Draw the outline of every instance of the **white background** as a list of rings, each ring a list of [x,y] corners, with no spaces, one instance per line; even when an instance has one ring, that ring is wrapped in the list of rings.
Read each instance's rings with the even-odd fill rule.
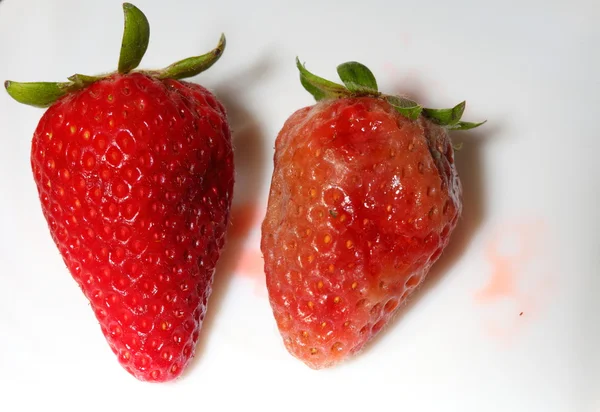
[[[42,110],[20,105],[0,91],[0,410],[170,411],[229,407],[268,410],[392,410],[423,411],[600,412],[600,214],[598,210],[600,129],[597,117],[600,109],[600,6],[596,0],[551,1],[413,0],[328,1],[136,1],[151,23],[151,43],[141,68],[157,68],[212,48],[223,31],[229,40],[224,56],[211,70],[192,79],[214,90],[228,108],[235,135],[237,172],[236,205],[255,200],[264,208],[271,170],[273,142],[282,124],[293,111],[313,102],[299,83],[294,61],[297,54],[311,71],[335,80],[335,65],[352,59],[372,68],[383,91],[407,93],[429,106],[447,107],[467,99],[466,121],[489,120],[483,128],[454,136],[465,145],[456,158],[465,188],[465,214],[451,245],[429,279],[398,318],[362,355],[335,369],[314,372],[287,354],[279,338],[260,276],[244,276],[244,269],[219,271],[196,358],[180,381],[166,384],[140,383],[124,371],[110,351],[84,298],[66,270],[50,238],[38,202],[29,163],[30,140]],[[92,74],[116,69],[123,23],[120,1],[40,0],[3,0],[0,4],[0,80],[59,81],[76,72]],[[512,291],[482,299],[481,292],[494,277],[519,283]],[[260,233],[255,229],[245,238],[246,248],[257,249]],[[499,244],[516,257],[498,258]],[[225,256],[235,262],[236,250]]]

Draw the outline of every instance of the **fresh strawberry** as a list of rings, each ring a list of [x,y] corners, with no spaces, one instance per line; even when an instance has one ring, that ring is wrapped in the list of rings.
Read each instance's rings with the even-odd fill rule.
[[[183,60],[159,71],[134,71],[148,46],[148,22],[140,10],[129,4],[124,4],[125,28],[118,71],[102,76],[73,75],[68,83],[6,83],[7,92],[18,101],[47,109],[39,122],[32,139],[31,165],[41,204],[52,237],[70,272],[88,298],[108,343],[125,369],[141,381],[168,381],[180,376],[193,356],[211,291],[215,266],[222,250],[231,205],[234,177],[231,137],[225,109],[205,87],[179,80],[200,73],[218,60],[226,46],[224,36],[216,49],[205,55]]]
[[[479,125],[460,121],[465,106],[464,102],[451,109],[426,109],[407,99],[380,94],[373,74],[363,65],[353,62],[340,65],[337,71],[346,87],[315,76],[298,62],[301,83],[319,101],[315,105],[298,110],[285,123],[276,140],[273,173],[266,215],[262,227],[261,249],[264,255],[267,286],[274,316],[286,347],[290,353],[314,369],[332,366],[356,353],[386,325],[398,309],[421,283],[446,246],[461,214],[461,184],[454,164],[453,149],[447,130],[466,130]]]

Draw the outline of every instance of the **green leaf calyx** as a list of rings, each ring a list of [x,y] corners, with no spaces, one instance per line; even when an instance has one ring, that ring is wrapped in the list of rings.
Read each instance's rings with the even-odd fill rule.
[[[301,83],[308,92],[312,94],[317,101],[327,98],[345,97],[349,97],[351,94],[348,89],[341,85],[327,80],[308,71],[298,58],[296,58],[296,64],[300,74]]]
[[[50,106],[56,101],[68,93],[76,88],[73,83],[45,82],[32,82],[22,83],[11,81],[5,81],[4,85],[7,92],[13,99],[20,103],[40,108],[46,108]]]
[[[148,47],[150,35],[150,28],[149,23],[145,15],[136,7],[129,3],[123,3],[124,21],[124,28],[118,68],[118,73],[125,74],[138,67]]]
[[[337,66],[338,77],[342,80],[343,85],[327,80],[312,73],[296,58],[296,64],[300,74],[300,80],[303,87],[318,101],[325,99],[360,97],[368,96],[383,99],[393,107],[397,112],[411,120],[417,120],[421,115],[437,124],[452,130],[469,130],[480,126],[486,122],[474,123],[461,121],[466,105],[464,101],[451,108],[443,109],[424,108],[415,101],[399,96],[383,94],[379,91],[376,79],[372,72],[364,65],[355,61],[350,61]]]
[[[184,59],[170,65],[162,70],[147,72],[147,74],[153,75],[160,79],[165,79],[169,78],[174,79],[180,79],[192,77],[206,70],[216,63],[222,55],[226,46],[226,39],[224,34],[222,34],[217,45],[213,50],[205,54]]]
[[[136,72],[163,80],[169,78],[178,80],[194,76],[208,69],[218,61],[224,52],[226,44],[226,37],[222,33],[216,48],[205,54],[184,59],[172,64],[161,70],[139,70],[137,69],[149,45],[150,28],[147,18],[141,10],[129,3],[123,3],[124,26],[119,59],[117,71],[93,76],[78,73],[68,77],[68,82],[39,82],[21,83],[7,80],[4,84],[7,92],[17,102],[40,108],[47,108],[64,96],[85,88],[96,82],[116,74],[127,74]]]
[[[341,64],[337,67],[337,71],[340,78],[350,92],[357,94],[375,95],[379,94],[376,79],[372,72],[365,66],[357,62],[349,62]]]

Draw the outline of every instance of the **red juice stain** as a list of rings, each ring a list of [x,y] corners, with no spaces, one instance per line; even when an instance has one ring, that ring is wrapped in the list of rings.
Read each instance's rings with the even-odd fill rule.
[[[526,324],[539,315],[548,302],[549,288],[552,282],[552,278],[546,270],[547,259],[544,253],[545,226],[541,221],[533,221],[513,222],[503,225],[493,233],[485,248],[485,257],[491,269],[490,275],[486,284],[476,292],[474,297],[477,303],[491,307],[495,305],[508,304],[514,307],[514,316],[490,316],[486,320],[485,329],[489,335],[506,340],[515,339]],[[527,312],[527,317],[522,316]]]
[[[264,263],[258,242],[252,242],[248,240],[253,231],[259,231],[264,217],[264,211],[259,204],[253,203],[243,203],[232,207],[231,216],[231,221],[227,236],[228,238],[226,252],[229,251],[226,256],[233,271],[237,275],[255,280],[257,284],[257,293],[263,297],[266,293],[266,288],[264,278]]]
[[[239,273],[253,278],[257,278],[261,280],[264,278],[264,262],[262,254],[259,248],[245,248],[240,255],[236,269]]]
[[[263,217],[263,213],[260,209],[258,204],[248,203],[233,206],[231,211],[230,226],[228,232],[228,238],[233,239],[246,238],[251,231],[256,228],[259,227]]]

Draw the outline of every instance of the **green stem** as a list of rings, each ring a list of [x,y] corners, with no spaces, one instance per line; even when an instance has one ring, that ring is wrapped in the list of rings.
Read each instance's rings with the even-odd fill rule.
[[[486,122],[474,123],[461,121],[466,105],[464,101],[451,108],[445,109],[436,109],[424,108],[416,102],[399,96],[387,95],[379,92],[376,79],[372,72],[364,65],[354,61],[343,63],[337,67],[338,74],[345,86],[327,80],[308,71],[302,63],[296,57],[296,65],[300,73],[300,79],[302,86],[317,100],[368,96],[383,99],[393,107],[397,112],[411,120],[415,120],[422,116],[426,117],[438,124],[452,130],[469,130],[480,126]]]
[[[15,100],[20,103],[26,104],[34,107],[45,108],[50,106],[59,99],[76,88],[73,83],[34,82],[26,83],[22,83],[11,81],[6,81],[4,85],[9,95]]]
[[[124,29],[118,67],[119,71],[92,76],[81,74],[75,74],[69,77],[69,82],[41,82],[21,83],[7,80],[4,85],[9,95],[18,102],[36,107],[46,108],[65,95],[85,88],[98,81],[118,73],[125,74],[130,73],[136,69],[141,61],[148,47],[150,31],[148,20],[138,8],[129,3],[123,3],[124,17]],[[181,79],[194,76],[208,69],[220,59],[226,47],[226,40],[223,33],[216,48],[205,54],[185,59],[175,63],[161,70],[136,70],[138,72],[161,79]]]
[[[123,3],[124,19],[124,29],[118,67],[118,73],[125,74],[138,67],[147,49],[149,43],[150,29],[148,21],[145,15],[136,7],[129,3]]]
[[[217,45],[214,49],[207,53],[199,56],[190,57],[172,64],[164,69],[146,72],[145,73],[161,79],[181,79],[195,76],[206,70],[216,63],[222,55],[226,46],[226,39],[224,34],[222,34]]]

